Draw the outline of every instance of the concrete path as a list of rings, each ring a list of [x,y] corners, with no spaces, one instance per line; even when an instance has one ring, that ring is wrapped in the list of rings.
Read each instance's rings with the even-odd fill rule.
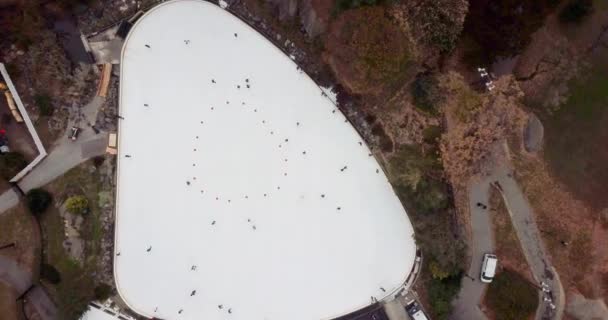
[[[26,302],[31,304],[42,320],[57,320],[57,309],[44,290],[39,285],[32,287],[33,284],[32,275],[26,272],[13,260],[4,256],[0,255],[0,281],[15,289],[18,296],[25,294],[24,298]]]
[[[510,215],[515,230],[522,247],[524,255],[539,286],[543,283],[547,284],[549,292],[542,295],[552,301],[545,301],[542,299],[537,312],[536,319],[554,319],[558,320],[562,318],[564,308],[565,296],[561,282],[555,269],[552,265],[541,238],[535,221],[533,212],[526,198],[516,182],[512,177],[510,168],[505,167],[500,167],[495,170],[494,181],[496,181]],[[555,305],[555,309],[551,309],[551,304]]]
[[[490,217],[485,209],[477,206],[478,202],[487,205],[489,201],[489,192],[492,183],[500,190],[511,218],[515,230],[522,247],[524,254],[539,288],[539,305],[536,316],[536,320],[560,320],[563,314],[565,294],[557,273],[548,258],[534,218],[534,214],[527,200],[516,182],[511,175],[511,171],[508,167],[502,166],[495,169],[492,174],[481,179],[472,181],[469,190],[469,205],[471,213],[471,225],[472,239],[470,247],[472,259],[467,275],[462,279],[461,290],[453,303],[454,308],[450,319],[458,320],[481,319],[488,319],[478,306],[487,286],[479,281],[479,276],[483,254],[487,252],[493,252],[494,246]],[[541,282],[548,285],[549,293],[544,293],[540,290]],[[544,297],[551,299],[550,301],[545,301]],[[555,305],[555,309],[551,308],[551,304]]]
[[[40,187],[49,183],[55,179],[86,160],[92,157],[104,154],[107,141],[107,134],[99,134],[88,139],[81,136],[77,142],[69,141],[56,147],[43,161],[18,183],[18,184],[25,193],[34,188]]]
[[[54,320],[58,319],[58,313],[57,309],[54,304],[50,299],[48,295],[41,286],[38,285],[34,287],[26,294],[24,302],[29,303],[33,306],[39,316],[39,319],[46,320]]]
[[[15,289],[18,295],[25,293],[32,283],[32,278],[30,274],[22,270],[22,269],[15,261],[4,256],[0,255],[0,280]]]
[[[91,127],[95,122],[99,108],[102,106],[105,100],[100,97],[94,97],[91,101],[80,110],[76,119],[69,122],[67,127],[77,126],[83,129],[76,141],[69,140],[67,136],[67,132],[58,140],[46,158],[22,179],[18,183],[19,187],[25,192],[35,188],[43,186],[57,178],[76,166],[90,158],[104,154],[107,143],[107,133],[96,133]],[[0,195],[0,214],[13,207],[18,204],[19,200],[17,195],[12,189]]]
[[[454,308],[449,319],[459,320],[486,319],[485,315],[479,308],[479,304],[487,286],[479,280],[480,273],[483,255],[494,251],[494,242],[492,233],[491,220],[488,214],[487,209],[477,206],[477,202],[487,205],[489,201],[489,193],[492,177],[487,177],[482,179],[475,179],[470,182],[469,189],[469,205],[471,224],[471,241],[470,245],[471,263],[466,275],[461,279],[461,289],[457,297],[452,303]]]
[[[19,203],[19,197],[17,193],[11,189],[9,189],[0,195],[0,214],[6,211],[15,206]]]

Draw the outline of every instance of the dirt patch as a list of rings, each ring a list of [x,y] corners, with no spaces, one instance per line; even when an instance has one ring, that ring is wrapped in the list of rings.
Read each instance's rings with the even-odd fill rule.
[[[608,309],[604,301],[600,300],[584,299],[586,298],[577,293],[569,295],[569,302],[566,308],[566,312],[572,316],[576,319],[581,320],[608,320]]]
[[[14,243],[14,247],[0,250],[0,254],[7,256],[17,262],[21,268],[30,274],[37,276],[40,262],[39,260],[40,244],[36,220],[27,210],[24,205],[19,205],[1,214],[0,215],[0,244],[3,245]]]
[[[3,320],[21,320],[22,318],[17,311],[18,305],[16,301],[17,296],[15,291],[8,286],[2,282],[0,282],[0,314]]]

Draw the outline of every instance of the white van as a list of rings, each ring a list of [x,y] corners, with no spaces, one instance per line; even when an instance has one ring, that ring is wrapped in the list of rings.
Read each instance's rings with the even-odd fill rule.
[[[406,305],[405,309],[407,313],[412,320],[429,320],[420,306],[417,301],[414,300],[412,301]]]
[[[496,255],[488,253],[485,253],[483,259],[481,271],[481,275],[480,280],[485,283],[491,283],[494,277],[497,265],[497,259]]]

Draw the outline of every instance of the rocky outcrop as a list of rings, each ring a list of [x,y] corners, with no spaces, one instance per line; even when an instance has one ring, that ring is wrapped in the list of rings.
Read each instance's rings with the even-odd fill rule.
[[[541,150],[544,133],[544,128],[542,124],[538,118],[533,114],[531,114],[525,127],[524,132],[524,145],[527,152],[536,152]]]
[[[328,25],[334,5],[334,0],[265,0],[277,8],[279,16],[279,19],[283,21],[296,18],[299,20],[303,28],[310,37],[315,37],[327,30]]]

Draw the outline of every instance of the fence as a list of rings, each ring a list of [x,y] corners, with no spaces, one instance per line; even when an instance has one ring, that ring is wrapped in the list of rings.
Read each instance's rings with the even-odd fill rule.
[[[15,87],[12,82],[4,64],[0,62],[0,72],[10,91],[16,104],[19,111],[25,122],[27,128],[39,152],[38,156],[14,177],[9,182],[16,182],[23,178],[29,172],[40,162],[48,155],[36,131]]]

